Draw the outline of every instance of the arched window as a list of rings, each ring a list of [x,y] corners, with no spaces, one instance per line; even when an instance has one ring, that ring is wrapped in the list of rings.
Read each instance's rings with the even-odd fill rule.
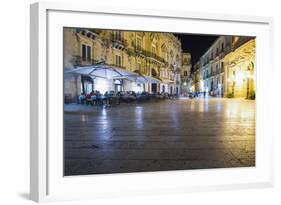
[[[117,85],[121,85],[121,80],[116,79],[115,81],[114,79],[114,84]]]
[[[153,68],[152,67],[151,74],[153,76],[157,76],[157,73],[155,69]]]
[[[120,80],[116,79],[115,81],[114,79],[114,83],[115,91],[116,93],[122,91],[122,80]]]

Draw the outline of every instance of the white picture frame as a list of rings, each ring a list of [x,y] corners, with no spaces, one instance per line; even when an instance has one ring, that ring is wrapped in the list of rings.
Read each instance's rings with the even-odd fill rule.
[[[30,79],[30,116],[31,122],[30,133],[30,198],[38,202],[45,201],[122,196],[145,194],[172,193],[195,191],[230,189],[260,187],[273,187],[273,130],[269,119],[270,117],[265,108],[271,106],[270,98],[264,86],[274,86],[268,80],[273,70],[272,62],[273,38],[273,19],[269,17],[245,16],[177,11],[164,11],[117,8],[98,8],[93,4],[53,3],[44,3],[31,4],[30,27]],[[257,74],[256,78],[257,86],[256,115],[256,168],[240,168],[175,171],[163,172],[81,176],[71,177],[64,177],[62,173],[62,121],[62,105],[60,100],[55,104],[53,99],[62,95],[62,71],[53,69],[62,67],[62,26],[92,27],[103,28],[160,31],[220,34],[240,34],[246,35],[254,34],[257,38]]]

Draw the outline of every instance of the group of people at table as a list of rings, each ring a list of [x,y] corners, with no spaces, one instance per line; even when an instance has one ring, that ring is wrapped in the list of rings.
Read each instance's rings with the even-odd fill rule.
[[[139,102],[152,100],[169,99],[173,99],[177,98],[177,96],[162,92],[163,93],[157,93],[139,92],[137,93],[133,91],[117,91],[119,92],[111,91],[107,91],[103,94],[96,90],[86,94],[81,93],[78,97],[78,102],[79,104],[100,105],[116,105],[121,103],[122,102],[128,103],[136,101]]]

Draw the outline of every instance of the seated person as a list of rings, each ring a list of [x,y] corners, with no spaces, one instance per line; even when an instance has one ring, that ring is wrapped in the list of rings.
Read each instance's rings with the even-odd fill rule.
[[[86,97],[82,92],[78,97],[78,104],[84,104],[85,100],[85,96]]]

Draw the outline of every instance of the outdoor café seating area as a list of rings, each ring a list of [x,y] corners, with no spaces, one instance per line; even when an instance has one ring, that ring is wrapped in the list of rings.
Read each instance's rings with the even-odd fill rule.
[[[121,82],[125,81],[140,85],[148,84],[152,84],[156,85],[161,83],[161,79],[158,79],[157,76],[148,76],[143,74],[138,71],[134,71],[134,72],[121,68],[111,65],[107,65],[102,61],[98,63],[93,65],[77,67],[73,69],[66,70],[64,74],[69,75],[81,76],[82,90],[83,91],[77,98],[77,103],[82,104],[95,106],[104,105],[109,106],[114,105],[118,105],[124,103],[135,103],[155,101],[163,100],[168,99],[175,99],[178,97],[176,94],[172,94],[167,92],[159,92],[137,91],[133,91],[132,84],[129,83],[131,86],[124,88],[124,86]],[[84,81],[91,78],[91,85],[95,80],[95,86],[96,90],[93,90],[89,92],[86,92],[85,85]],[[120,88],[117,89],[113,87],[114,85],[118,87]],[[66,99],[65,99],[65,102],[71,101]],[[118,82],[116,85],[116,80]]]
[[[100,105],[111,106],[118,105],[122,103],[134,103],[149,102],[153,102],[161,100],[170,99],[176,99],[177,97],[176,95],[172,95],[168,93],[153,93],[143,92],[125,91],[121,91],[117,92],[113,91],[108,91],[102,94],[101,92],[97,91],[92,91],[91,93],[85,94],[81,93],[78,97],[77,102],[78,104],[82,104],[94,106],[102,106]]]

